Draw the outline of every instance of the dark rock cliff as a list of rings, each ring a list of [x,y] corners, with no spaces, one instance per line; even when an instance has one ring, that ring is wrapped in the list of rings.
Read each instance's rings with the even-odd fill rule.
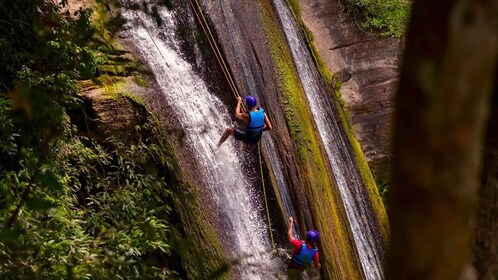
[[[271,1],[262,0],[254,2],[217,1],[203,1],[203,6],[215,32],[242,94],[252,94],[257,96],[267,111],[275,129],[264,136],[274,142],[275,150],[282,163],[282,171],[295,207],[298,223],[298,228],[302,233],[309,228],[319,229],[322,237],[320,245],[322,268],[322,276],[326,279],[363,279],[364,277],[355,247],[353,236],[345,214],[341,197],[314,120],[307,102],[306,96],[283,31]]]
[[[341,94],[345,104],[345,108],[351,119],[355,136],[359,141],[377,181],[388,180],[390,172],[391,156],[389,149],[391,129],[391,121],[394,107],[393,98],[398,79],[399,57],[401,50],[401,40],[368,34],[358,28],[354,16],[345,11],[339,0],[299,0],[302,19],[313,34],[316,46],[321,56],[331,71],[339,74],[342,83]]]
[[[344,211],[340,193],[321,141],[307,102],[305,93],[280,26],[271,1],[263,0],[254,2],[216,1],[202,1],[206,16],[219,42],[242,95],[253,94],[259,98],[260,103],[267,111],[276,129],[264,136],[274,142],[276,153],[281,163],[283,178],[289,187],[289,191],[296,208],[296,218],[300,232],[304,233],[308,228],[315,228],[320,231],[322,238],[320,245],[323,276],[327,279],[363,279],[364,277],[358,257],[352,231]],[[181,3],[175,11],[179,22],[177,33],[186,58],[194,64],[194,70],[209,82],[210,89],[218,93],[225,103],[235,105],[235,100],[225,84],[216,62],[210,55],[210,48],[189,13],[189,1],[180,1]],[[151,77],[148,91],[141,96],[159,116],[169,133],[182,170],[195,170],[195,165],[187,153],[182,152],[184,144],[182,140],[185,131],[175,123],[163,96],[153,90],[157,86]],[[182,172],[188,181],[196,182],[195,172]],[[271,221],[278,226],[285,226],[285,218]],[[211,213],[209,208],[204,202],[204,211]],[[128,38],[121,36],[122,41],[127,45]],[[210,199],[203,197],[203,202]],[[271,177],[272,183],[277,180]]]

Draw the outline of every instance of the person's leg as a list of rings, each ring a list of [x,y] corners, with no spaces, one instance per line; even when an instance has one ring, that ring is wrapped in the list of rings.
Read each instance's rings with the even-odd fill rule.
[[[286,264],[289,263],[292,257],[291,251],[286,249],[280,248],[275,248],[273,252],[275,256],[283,260]]]
[[[288,280],[297,280],[301,279],[303,269],[304,268],[299,266],[291,260],[287,263],[287,272]]]
[[[234,131],[234,130],[233,126],[232,128],[227,128],[221,137],[217,145],[217,147],[220,147],[228,138]]]
[[[302,279],[302,272],[300,270],[291,268],[287,270],[287,272],[288,280],[298,280]]]
[[[251,145],[258,145],[261,139],[262,133],[248,133],[246,137],[246,143],[250,144]]]

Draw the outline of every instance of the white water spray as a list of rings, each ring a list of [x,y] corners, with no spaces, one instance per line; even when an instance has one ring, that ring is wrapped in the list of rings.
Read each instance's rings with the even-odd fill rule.
[[[211,194],[223,228],[218,231],[227,238],[233,250],[226,250],[229,258],[240,260],[240,264],[233,269],[238,279],[274,279],[275,265],[266,252],[271,248],[267,232],[267,228],[255,202],[255,194],[243,167],[244,159],[236,149],[234,141],[229,139],[220,150],[216,148],[217,142],[224,129],[232,125],[226,106],[214,95],[210,93],[204,81],[193,71],[192,67],[182,56],[175,34],[174,14],[165,8],[160,8],[159,13],[164,23],[159,28],[153,18],[140,11],[123,10],[123,16],[127,21],[123,33],[140,53],[141,58],[153,72],[164,96],[178,121],[185,130],[185,138],[186,148],[194,155],[197,162],[200,180]]]

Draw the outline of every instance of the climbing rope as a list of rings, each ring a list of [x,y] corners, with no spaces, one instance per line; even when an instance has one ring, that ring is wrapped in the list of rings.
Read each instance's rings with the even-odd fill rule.
[[[133,11],[134,15],[138,18],[142,26],[145,30],[149,36],[152,42],[156,48],[163,59],[165,62],[166,60],[162,52],[156,43],[152,35],[149,31],[142,18],[138,12],[137,11]]]
[[[190,0],[189,1],[202,29],[205,34],[212,49],[226,79],[230,87],[232,92],[236,99],[241,98],[239,91],[237,89],[236,85],[218,46],[204,16],[201,5],[199,4],[198,0],[194,0],[196,4],[195,6],[193,2],[194,1]],[[272,248],[275,249],[275,245],[274,241],[270,215],[267,197],[266,192],[261,151],[261,145],[262,144],[258,143],[258,152],[260,171],[266,211],[271,242],[272,244]]]
[[[202,11],[202,8],[197,0],[195,0],[196,7],[192,1],[192,0],[188,0],[200,24],[202,29],[205,34],[218,62],[234,96],[237,99],[241,97],[233,78],[224,60],[220,50],[209,27]],[[261,146],[258,142],[258,152],[262,186],[263,190],[265,204],[269,230],[272,247],[275,250],[275,245],[273,236],[273,232],[271,224],[271,220],[269,212],[269,208],[267,198],[264,178],[263,167],[261,153]],[[151,39],[153,43],[164,60],[166,60],[151,34],[148,29],[140,15],[135,11],[133,11],[135,16],[138,18],[141,24]],[[244,104],[242,104],[243,108],[246,109]]]
[[[209,44],[213,51],[215,55],[217,61],[220,66],[225,77],[236,99],[241,97],[239,92],[234,81],[230,72],[224,60],[220,50],[215,40],[212,32],[202,11],[202,8],[197,0],[195,0],[196,5],[190,0],[189,1],[199,23],[208,40]]]

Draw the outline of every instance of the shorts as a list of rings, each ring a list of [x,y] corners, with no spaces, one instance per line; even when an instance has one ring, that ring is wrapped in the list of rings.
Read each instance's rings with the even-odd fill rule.
[[[288,268],[289,269],[295,269],[301,271],[301,272],[305,270],[305,266],[303,266],[298,264],[291,258],[292,259],[287,262]]]
[[[262,132],[255,133],[242,130],[236,128],[234,131],[234,136],[237,140],[247,144],[256,144],[260,141],[262,134]]]

